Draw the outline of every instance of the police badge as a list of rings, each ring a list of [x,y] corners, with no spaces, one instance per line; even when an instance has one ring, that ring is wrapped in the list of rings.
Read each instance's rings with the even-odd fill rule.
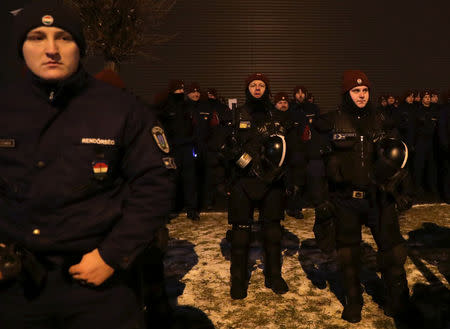
[[[169,153],[170,149],[168,142],[163,129],[162,128],[158,126],[154,126],[151,130],[151,132],[156,143],[159,148],[165,153]]]

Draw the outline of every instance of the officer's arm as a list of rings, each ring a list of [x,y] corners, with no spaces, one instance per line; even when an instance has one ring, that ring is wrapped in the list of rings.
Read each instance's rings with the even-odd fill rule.
[[[124,128],[123,141],[123,149],[124,153],[121,164],[122,174],[126,182],[127,194],[122,205],[123,215],[117,222],[99,246],[100,255],[106,263],[114,268],[126,269],[146,246],[152,241],[158,228],[164,225],[169,212],[174,189],[170,176],[163,159],[169,157],[156,142],[152,134],[152,123],[156,121],[153,114],[149,114],[141,104],[135,104],[133,110],[130,114]]]

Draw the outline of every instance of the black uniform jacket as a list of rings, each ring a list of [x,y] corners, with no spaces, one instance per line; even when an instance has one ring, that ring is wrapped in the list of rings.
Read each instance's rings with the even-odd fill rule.
[[[57,86],[44,83],[31,74],[18,83],[0,92],[0,242],[15,243],[37,253],[85,253],[97,248],[105,262],[115,268],[126,268],[152,239],[154,231],[164,224],[164,218],[169,209],[172,190],[168,171],[161,160],[168,149],[158,148],[152,133],[153,115],[131,95],[94,79],[81,69],[77,73]]]

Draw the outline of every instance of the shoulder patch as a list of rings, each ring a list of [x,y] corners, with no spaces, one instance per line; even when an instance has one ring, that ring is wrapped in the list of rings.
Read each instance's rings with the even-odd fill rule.
[[[162,128],[158,126],[154,126],[151,130],[151,132],[156,143],[159,148],[165,153],[169,153],[170,149],[168,142],[163,129]]]

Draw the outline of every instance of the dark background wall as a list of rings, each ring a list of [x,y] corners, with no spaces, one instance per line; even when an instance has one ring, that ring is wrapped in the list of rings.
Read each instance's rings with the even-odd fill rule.
[[[272,92],[285,91],[290,92],[295,84],[304,84],[315,96],[320,106],[326,110],[333,109],[339,101],[339,89],[342,72],[347,69],[363,69],[372,81],[375,95],[389,91],[399,94],[406,88],[437,88],[446,91],[450,86],[450,44],[449,40],[450,22],[450,4],[448,0],[430,1],[380,0],[376,1],[336,0],[276,0],[231,0],[227,1],[179,0],[161,28],[161,32],[177,34],[170,42],[154,49],[160,61],[150,61],[144,58],[136,58],[132,63],[123,63],[120,72],[130,90],[150,102],[156,92],[166,87],[168,80],[172,78],[182,78],[187,82],[198,81],[202,87],[216,87],[225,98],[236,97],[243,101],[243,79],[252,72],[264,72],[272,79]],[[2,63],[9,63],[0,69],[0,83],[4,83],[16,75],[18,65],[14,59],[16,52],[10,50],[1,54],[9,57]],[[88,58],[84,61],[88,70],[94,73],[102,68],[101,58]],[[24,1],[2,1],[2,17],[6,16],[6,9],[18,8]],[[9,19],[1,19],[2,24],[9,24]],[[6,31],[11,29],[11,25],[6,25]]]

